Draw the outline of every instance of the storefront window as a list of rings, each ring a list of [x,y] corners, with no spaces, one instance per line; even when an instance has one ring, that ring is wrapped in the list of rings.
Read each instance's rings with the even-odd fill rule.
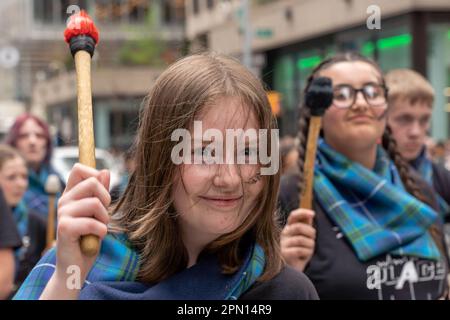
[[[405,32],[403,33],[397,32],[392,35],[387,35],[382,37],[375,42],[378,53],[378,62],[383,71],[387,71],[392,69],[403,68],[411,68],[411,60],[412,54],[411,55],[412,34]]]
[[[281,135],[295,132],[294,123],[291,119],[295,119],[296,97],[296,94],[294,86],[295,80],[295,62],[293,56],[287,54],[276,60],[274,67],[274,74],[273,89],[281,94],[281,105],[282,107],[280,121],[279,126],[280,124]]]

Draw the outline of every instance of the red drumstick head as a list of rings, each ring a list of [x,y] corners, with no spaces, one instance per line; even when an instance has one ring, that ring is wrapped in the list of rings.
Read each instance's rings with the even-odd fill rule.
[[[83,50],[89,52],[92,56],[94,52],[95,46],[99,40],[99,34],[97,29],[93,21],[87,14],[83,9],[78,13],[74,14],[70,17],[68,22],[67,27],[64,32],[64,37],[66,42],[70,44],[70,48],[73,55],[79,50]]]

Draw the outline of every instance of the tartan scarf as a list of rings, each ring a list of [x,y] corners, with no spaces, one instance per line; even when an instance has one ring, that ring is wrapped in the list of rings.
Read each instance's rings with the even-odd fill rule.
[[[29,209],[39,213],[42,217],[47,218],[48,212],[48,195],[45,190],[45,185],[49,174],[57,174],[49,165],[43,164],[37,174],[33,169],[29,169],[29,176],[28,174],[29,185],[24,197],[25,202],[26,202]],[[57,193],[55,204],[60,196],[60,193]]]
[[[378,145],[375,167],[372,171],[338,153],[321,140],[318,147],[318,163],[315,171],[314,192],[316,198],[326,213],[340,228],[352,246],[360,261],[366,261],[379,255],[384,254],[406,255],[436,260],[440,259],[440,253],[435,243],[427,229],[435,222],[438,217],[435,211],[409,194],[404,188],[397,170],[382,148]]]
[[[135,282],[138,274],[139,266],[139,257],[136,251],[132,249],[126,238],[123,234],[118,235],[108,234],[102,242],[100,252],[83,286],[82,291],[88,292],[90,286],[97,282]],[[14,300],[38,300],[51,277],[55,269],[56,261],[56,250],[52,247],[36,265],[23,283],[14,297]],[[251,251],[250,258],[245,261],[239,272],[236,273],[235,281],[229,283],[232,284],[223,296],[224,299],[236,299],[252,285],[255,281],[263,272],[265,260],[263,249],[256,244]],[[205,277],[204,272],[201,277]]]
[[[264,253],[261,247],[252,245],[247,247],[244,262],[236,273],[229,275],[224,275],[216,254],[202,254],[194,266],[185,269],[157,283],[149,284],[135,281],[127,282],[97,282],[87,286],[80,292],[79,300],[235,300],[251,286],[262,273],[264,268]]]
[[[433,172],[432,163],[430,159],[426,155],[426,150],[424,146],[422,150],[417,158],[410,162],[411,165],[429,185],[433,188]],[[439,207],[439,210],[441,214],[441,218],[443,218],[450,213],[450,207],[444,199],[435,191],[435,195],[437,199]]]
[[[13,215],[21,240],[27,235],[28,227],[28,210],[25,203],[22,199],[13,210]],[[23,259],[27,249],[22,240],[22,246],[16,249],[14,253],[17,263]],[[17,270],[17,265],[16,268]]]

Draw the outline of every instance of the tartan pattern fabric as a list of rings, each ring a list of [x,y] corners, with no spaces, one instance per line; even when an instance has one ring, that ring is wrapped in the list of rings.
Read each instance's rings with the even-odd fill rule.
[[[29,209],[38,213],[43,217],[47,219],[48,213],[48,195],[45,190],[45,184],[50,173],[51,174],[57,174],[51,167],[47,165],[43,165],[38,173],[30,169],[28,175],[29,185],[23,199],[27,205]],[[59,192],[56,196],[55,206],[61,194]]]
[[[83,286],[95,281],[135,281],[138,271],[138,256],[136,252],[130,248],[124,236],[108,234],[101,243],[100,253],[87,277]],[[52,247],[37,264],[26,279],[15,296],[13,300],[37,300],[40,296],[55,270],[56,262],[56,250]]]
[[[419,155],[416,159],[411,162],[411,164],[413,167],[421,176],[428,184],[432,185],[432,180],[433,182],[432,175],[433,177],[432,165],[431,160],[427,159],[426,152],[425,147],[424,147]]]
[[[261,246],[257,244],[254,245],[251,255],[248,258],[243,269],[242,275],[240,279],[235,286],[225,298],[227,300],[236,300],[245,292],[255,283],[256,279],[260,277],[264,271],[265,265],[265,257],[264,252]]]
[[[13,210],[13,215],[16,226],[19,232],[20,238],[22,239],[26,236],[28,229],[28,210],[26,206],[24,201],[22,199]],[[22,246],[16,249],[14,253],[15,253],[16,263],[16,271],[19,262],[23,257],[27,249],[23,244]]]
[[[108,234],[102,242],[100,253],[89,274],[83,287],[97,281],[135,281],[139,270],[139,258],[137,253],[131,249],[124,235],[114,235]],[[43,257],[33,269],[14,297],[14,300],[38,300],[51,277],[55,269],[56,261],[56,252],[54,247]],[[255,245],[250,252],[252,253],[245,259],[243,267],[239,270],[243,271],[235,285],[226,296],[226,300],[235,300],[252,286],[256,280],[263,273],[265,265],[265,258],[263,249],[259,245]]]
[[[316,198],[326,213],[340,228],[352,246],[359,260],[366,261],[379,255],[389,253],[397,255],[405,255],[437,260],[441,257],[438,249],[427,229],[435,222],[438,216],[435,211],[406,192],[396,168],[380,146],[377,150],[377,156],[374,170],[369,170],[358,163],[353,162],[327,145],[324,141],[320,139],[318,148],[317,163],[315,171],[314,192]]]
[[[28,211],[27,206],[26,206],[24,201],[22,199],[13,210],[13,217],[20,235],[22,237],[26,235],[28,227]]]
[[[431,160],[426,156],[426,151],[424,147],[419,156],[414,160],[411,163],[412,166],[430,186],[433,186],[433,169]],[[450,212],[450,206],[436,191],[435,195],[437,199],[442,220]]]

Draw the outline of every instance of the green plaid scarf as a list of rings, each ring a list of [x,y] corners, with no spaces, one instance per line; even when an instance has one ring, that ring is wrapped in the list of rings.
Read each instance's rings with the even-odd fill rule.
[[[396,168],[381,147],[378,147],[375,167],[372,171],[338,153],[321,140],[318,149],[318,161],[315,172],[314,191],[316,198],[326,213],[341,229],[355,251],[359,260],[366,261],[379,255],[389,253],[397,255],[405,255],[437,260],[441,257],[438,249],[427,229],[435,222],[438,217],[435,211],[406,192]]]

